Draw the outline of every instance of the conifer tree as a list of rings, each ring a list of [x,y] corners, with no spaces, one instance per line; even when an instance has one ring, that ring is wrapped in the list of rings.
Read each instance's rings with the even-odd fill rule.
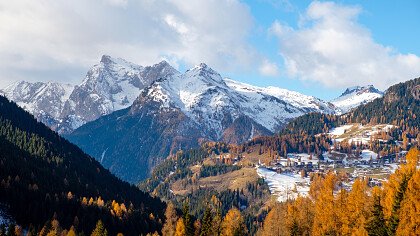
[[[375,197],[374,195],[374,201],[371,218],[367,221],[367,223],[365,227],[369,236],[387,236],[387,228],[385,222],[384,214],[383,212],[383,208],[381,204],[381,200],[380,195],[376,195]]]
[[[74,226],[71,226],[70,230],[68,231],[66,236],[76,236],[76,234],[77,236],[76,231]]]
[[[172,202],[169,202],[166,209],[165,214],[165,219],[166,217],[165,223],[162,230],[162,235],[165,236],[172,236],[175,234],[177,218],[176,210]]]
[[[356,232],[360,232],[358,234],[362,234],[364,235],[367,233],[364,227],[368,218],[370,217],[370,211],[371,201],[367,193],[368,189],[367,182],[360,179],[356,179],[348,196],[348,204],[346,204],[344,209],[347,209],[346,214],[348,219],[350,234],[357,234]]]
[[[195,231],[194,228],[194,222],[190,213],[189,208],[189,203],[188,201],[184,203],[183,212],[183,218],[186,231],[186,235],[189,236],[194,236]]]
[[[403,201],[405,193],[408,183],[408,179],[406,174],[404,174],[397,192],[395,195],[394,202],[392,208],[391,216],[390,217],[388,221],[388,234],[391,235],[395,235],[395,233],[399,223],[400,218],[399,220],[400,215],[399,213],[401,206],[401,202]]]
[[[245,227],[244,221],[241,214],[239,210],[235,208],[233,208],[228,211],[222,223],[222,230],[221,235],[224,236],[242,236],[247,234],[246,225]]]
[[[5,224],[1,224],[0,227],[0,236],[6,236],[6,232],[7,233]]]
[[[212,226],[213,221],[213,218],[210,207],[208,206],[207,206],[202,220],[201,231],[201,236],[208,236],[212,235],[213,229],[212,231],[213,225]]]
[[[183,218],[179,218],[176,224],[176,227],[175,236],[185,236],[186,234],[186,230]]]
[[[418,169],[410,180],[407,189],[405,199],[401,203],[400,215],[400,219],[398,227],[396,233],[398,235],[407,235],[411,234],[420,235],[420,172]]]
[[[319,194],[318,199],[315,199],[315,208],[314,223],[312,229],[312,235],[334,235],[338,233],[337,224],[336,225],[337,218],[336,218],[334,202],[334,197],[333,192],[335,187],[336,181],[336,177],[333,173],[329,173],[324,180],[321,188]]]
[[[92,231],[91,236],[108,236],[108,233],[101,220],[98,220],[98,221],[94,230]]]

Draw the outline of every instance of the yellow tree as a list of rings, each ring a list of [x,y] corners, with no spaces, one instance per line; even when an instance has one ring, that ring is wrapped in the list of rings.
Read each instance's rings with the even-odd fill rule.
[[[76,236],[76,231],[74,227],[72,225],[70,229],[67,233],[67,236]]]
[[[336,176],[332,173],[328,173],[325,178],[320,189],[319,195],[315,201],[315,206],[314,221],[312,229],[312,235],[316,236],[319,235],[334,235],[338,234],[338,229],[336,228],[337,220],[335,212],[334,199],[334,191],[336,183]]]
[[[346,214],[348,216],[348,220],[350,232],[349,233],[353,235],[367,235],[367,232],[364,227],[371,214],[371,208],[373,201],[368,195],[368,188],[367,181],[359,179],[356,179],[349,194]]]
[[[270,211],[267,215],[264,221],[263,227],[259,232],[261,236],[269,236],[273,235],[284,236],[289,235],[287,227],[285,220],[287,217],[287,206],[284,204],[276,204]]]
[[[101,220],[98,220],[98,221],[94,230],[92,231],[91,236],[108,236],[108,233]]]
[[[177,217],[176,210],[172,202],[169,202],[166,209],[165,214],[165,219],[166,217],[165,223],[162,230],[162,235],[165,236],[173,236],[175,233],[176,229]]]
[[[311,230],[314,218],[314,204],[310,198],[306,197],[298,197],[293,204],[294,204],[296,209],[298,209],[296,216],[297,220],[297,222],[299,222],[300,231],[302,235],[310,235]]]
[[[228,212],[224,218],[223,222],[222,223],[222,230],[221,235],[224,236],[241,236],[246,234],[247,232],[245,224],[241,214],[239,210],[235,208],[231,208]]]
[[[349,235],[351,231],[350,228],[349,223],[350,225],[349,218],[347,209],[348,201],[348,193],[345,189],[341,189],[337,195],[336,198],[335,203],[335,207],[334,209],[336,217],[336,226],[340,231],[343,235]]]
[[[186,229],[183,218],[181,218],[183,217],[179,218],[176,224],[176,227],[175,236],[185,236],[186,234]]]

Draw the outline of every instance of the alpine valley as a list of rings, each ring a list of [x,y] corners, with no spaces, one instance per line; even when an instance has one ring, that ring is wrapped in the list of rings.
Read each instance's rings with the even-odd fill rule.
[[[376,6],[373,1],[312,0],[308,1],[266,0],[255,1],[233,0],[179,0],[161,1],[149,0],[43,1],[17,0],[0,2],[0,236],[409,236],[420,235],[420,58],[418,17],[420,1],[403,1],[397,5],[383,0]]]
[[[295,117],[312,112],[319,112],[327,114],[338,114],[382,96],[381,92],[372,86],[348,89],[338,98],[331,103],[314,97],[275,87],[258,87],[242,83],[223,77],[204,63],[198,65],[184,73],[180,73],[164,61],[152,66],[143,67],[119,58],[113,58],[104,54],[99,63],[91,68],[80,85],[74,86],[68,84],[16,82],[2,90],[3,94],[31,113],[40,121],[44,123],[76,144],[121,178],[134,183],[147,177],[154,166],[169,155],[174,154],[177,150],[199,147],[204,141],[222,141],[227,143],[238,144],[259,136],[275,134]]]
[[[9,94],[19,95],[27,94],[18,105],[0,95],[0,220],[9,227],[0,226],[0,234],[13,233],[20,236],[25,231],[31,234],[84,235],[86,231],[96,235],[120,234],[205,235],[324,235],[331,231],[335,236],[345,232],[377,233],[390,232],[382,235],[405,235],[413,230],[419,193],[419,136],[420,78],[391,86],[383,94],[371,86],[349,88],[333,102],[341,108],[315,98],[273,87],[261,88],[223,78],[205,64],[201,64],[181,74],[164,62],[150,67],[136,67],[141,71],[154,71],[165,76],[155,79],[141,89],[128,86],[131,73],[122,72],[124,78],[110,76],[129,69],[121,65],[136,66],[123,60],[104,56],[99,65],[94,66],[83,83],[70,92],[71,87],[52,83],[17,83],[14,90],[8,87]],[[87,84],[97,88],[111,88],[97,103],[109,104],[109,113],[82,125],[70,133],[60,133],[79,146],[71,143],[23,110],[46,105],[49,98],[68,104],[80,86]],[[104,79],[91,79],[95,68],[106,75]],[[129,87],[140,93],[136,98],[120,91],[130,91]],[[87,101],[96,95],[86,95],[79,103]],[[54,127],[62,127],[61,120],[57,118]],[[133,100],[131,106],[125,103],[129,98]],[[81,111],[79,118],[90,113]],[[140,73],[136,78],[148,78]],[[123,180],[138,184],[131,185]]]

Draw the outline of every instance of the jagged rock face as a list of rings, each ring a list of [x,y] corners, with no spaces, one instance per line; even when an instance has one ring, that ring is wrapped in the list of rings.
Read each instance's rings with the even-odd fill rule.
[[[131,105],[142,89],[146,86],[151,84],[154,80],[179,73],[166,62],[162,62],[153,66],[147,67],[139,66],[121,59],[114,59],[108,56],[103,56],[100,64],[94,66],[87,74],[81,85],[76,86],[69,99],[65,104],[61,118],[67,120],[73,119],[76,121],[71,123],[85,123],[118,110],[126,108]],[[67,133],[80,125],[77,125],[68,129]]]
[[[383,96],[383,92],[377,89],[372,85],[366,86],[357,86],[348,88],[337,98],[331,101],[334,105],[340,109],[344,113],[345,113],[363,104],[365,104]]]
[[[72,85],[68,84],[50,83],[52,82],[44,83],[40,82],[32,83],[20,81],[5,88],[2,92],[7,97],[15,102],[21,107],[33,114],[38,120],[53,128],[58,127],[59,123],[58,119],[64,106],[64,102],[68,99],[73,89]]]
[[[310,111],[318,111],[331,113],[335,112],[334,106],[318,99],[293,92],[276,88],[260,88],[222,78],[217,72],[203,63],[182,74],[175,74],[157,80],[143,89],[130,108],[116,112],[84,125],[66,137],[87,152],[98,159],[101,163],[123,179],[135,183],[147,177],[153,167],[162,159],[180,149],[184,150],[196,147],[204,140],[223,141],[230,143],[240,143],[257,136],[273,134],[290,119]]]
[[[46,124],[59,133],[69,133],[87,122],[92,121],[104,115],[110,114],[115,111],[129,107],[144,87],[149,85],[157,79],[172,75],[179,73],[165,61],[152,66],[144,67],[125,61],[125,60],[104,55],[99,63],[90,69],[82,83],[76,86],[56,83],[37,83],[19,82],[4,89],[3,93],[10,99],[18,103],[19,105],[35,115],[38,120]]]

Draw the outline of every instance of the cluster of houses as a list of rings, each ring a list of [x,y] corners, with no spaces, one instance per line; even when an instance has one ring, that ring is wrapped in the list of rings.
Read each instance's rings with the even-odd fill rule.
[[[400,157],[404,157],[406,153],[402,151],[401,153],[388,155],[386,156],[370,158],[354,158],[349,160],[344,158],[342,159],[333,160],[328,158],[322,158],[325,160],[321,160],[317,158],[312,158],[312,155],[304,154],[294,154],[292,153],[287,155],[287,158],[281,157],[277,158],[273,160],[267,165],[260,162],[259,165],[263,166],[278,173],[305,173],[305,175],[312,172],[324,172],[328,170],[339,168],[357,167],[364,168],[368,167],[375,168],[379,168],[385,165],[390,164],[404,162],[405,159]]]

